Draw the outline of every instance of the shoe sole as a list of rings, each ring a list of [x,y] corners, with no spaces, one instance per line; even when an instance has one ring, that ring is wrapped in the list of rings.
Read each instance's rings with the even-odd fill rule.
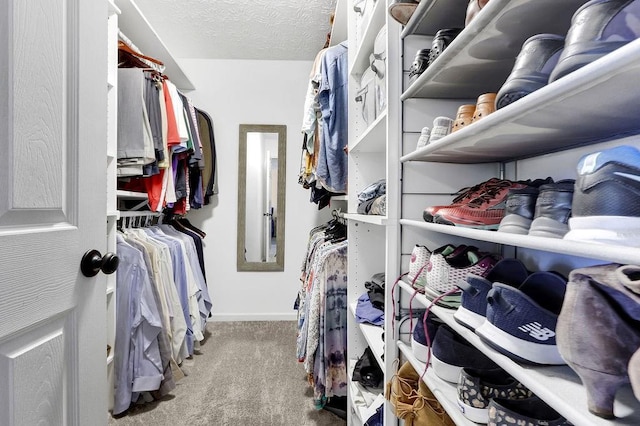
[[[489,230],[497,230],[500,224],[499,222],[494,224],[488,224],[480,222],[467,219],[450,216],[447,218],[437,214],[434,217],[433,222],[435,223],[453,226],[465,227],[467,228]]]
[[[562,238],[569,230],[568,224],[563,223],[550,218],[544,217],[534,218],[529,231],[527,235],[544,237],[551,238]]]
[[[510,214],[505,216],[502,220],[499,225],[498,232],[503,232],[515,234],[525,235],[529,233],[529,229],[533,221],[522,216],[515,214]]]
[[[483,424],[487,424],[489,421],[489,408],[479,408],[471,406],[465,403],[458,397],[457,402],[459,407],[464,417],[472,422]]]
[[[539,344],[520,339],[500,329],[488,321],[486,321],[474,331],[485,344],[518,361],[542,365],[565,365],[566,363],[560,354],[556,345]]]
[[[610,244],[634,247],[640,247],[640,218],[624,216],[586,216],[582,217],[573,217],[569,219],[569,226],[570,230],[563,238],[567,240],[584,241],[605,244]]]
[[[422,344],[417,341],[412,337],[411,342],[411,346],[413,354],[417,359],[423,363],[426,363],[427,361],[429,349],[427,346]]]
[[[485,316],[478,314],[467,309],[462,306],[460,306],[455,312],[453,316],[456,321],[460,324],[474,331],[483,324],[486,318]]]
[[[442,361],[437,358],[432,354],[431,361],[432,366],[435,373],[438,377],[447,382],[457,384],[462,367],[452,365],[446,363]]]

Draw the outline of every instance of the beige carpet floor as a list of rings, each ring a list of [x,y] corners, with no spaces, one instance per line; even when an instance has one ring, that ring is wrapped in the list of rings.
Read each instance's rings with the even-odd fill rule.
[[[175,390],[161,400],[134,406],[122,417],[109,419],[109,426],[147,425],[160,426],[236,425],[241,426],[344,426],[347,422],[327,411],[314,409],[312,401],[312,390],[307,383],[305,373],[295,356],[295,322],[214,322],[207,325],[206,340],[191,362],[187,360],[185,370],[189,374],[178,382]]]

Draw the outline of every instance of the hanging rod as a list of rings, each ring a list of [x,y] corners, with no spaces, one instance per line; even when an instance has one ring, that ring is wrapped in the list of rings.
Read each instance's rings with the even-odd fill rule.
[[[159,212],[145,211],[121,211],[120,213],[120,217],[159,217],[163,214]]]

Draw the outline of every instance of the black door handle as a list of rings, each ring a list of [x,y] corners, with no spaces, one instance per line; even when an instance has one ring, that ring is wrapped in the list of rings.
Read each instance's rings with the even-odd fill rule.
[[[119,259],[116,254],[109,252],[102,256],[100,252],[94,249],[86,252],[83,256],[81,262],[81,271],[85,277],[92,277],[98,274],[101,270],[106,274],[112,274],[117,270],[119,263]]]

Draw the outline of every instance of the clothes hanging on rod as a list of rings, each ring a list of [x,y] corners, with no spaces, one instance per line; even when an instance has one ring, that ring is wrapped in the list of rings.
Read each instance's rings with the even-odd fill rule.
[[[322,408],[332,396],[338,397],[345,396],[348,382],[346,361],[347,357],[346,347],[347,327],[347,256],[346,225],[336,216],[332,221],[322,226],[314,228],[310,233],[307,251],[301,270],[301,285],[297,301],[298,318],[296,355],[299,362],[303,363],[314,392],[314,403],[317,409]]]
[[[198,112],[188,97],[179,91],[166,76],[155,70],[134,67],[118,69],[118,189],[147,193],[150,210],[159,212],[167,209],[177,214],[186,214],[191,208],[198,209],[210,202],[210,196],[215,193],[215,141],[210,117],[202,111]],[[203,172],[207,172],[205,182]]]
[[[303,140],[299,182],[303,187],[311,189],[311,201],[318,204],[320,209],[328,205],[331,195],[347,193],[347,165],[348,129],[347,107],[348,101],[348,59],[347,44],[344,42],[337,45],[320,51],[316,57],[312,69],[304,106],[302,130]]]
[[[117,237],[117,250],[121,262],[116,277],[116,296],[115,385],[114,414],[121,414],[142,397],[149,399],[161,397],[175,387],[175,382],[185,375],[180,366],[195,350],[204,339],[204,329],[212,306],[203,269],[201,236],[194,232],[183,232],[177,227],[165,224],[132,229],[126,221],[146,221],[157,216],[152,213],[148,215],[142,213],[136,216],[128,215],[122,218]]]

